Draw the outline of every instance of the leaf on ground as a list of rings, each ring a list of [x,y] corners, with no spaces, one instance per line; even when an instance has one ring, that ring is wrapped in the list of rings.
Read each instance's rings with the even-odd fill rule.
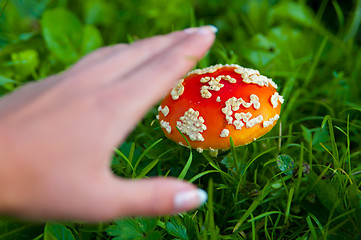
[[[308,8],[306,4],[291,2],[285,1],[287,2],[282,2],[272,9],[271,14],[271,21],[274,21],[278,19],[283,20],[290,20],[307,27],[313,26],[311,25],[315,24],[315,23],[312,11],[310,8]]]
[[[337,214],[341,214],[345,212],[345,210],[343,207],[342,202],[343,202],[334,186],[334,184],[328,179],[319,179],[319,178],[315,173],[311,171],[308,176],[308,180],[310,185],[311,185],[311,191],[314,192],[324,207],[331,211],[332,210],[334,209]]]
[[[313,149],[315,149],[321,151],[325,151],[323,147],[319,144],[321,143],[329,149],[330,148],[329,144],[330,138],[327,128],[320,128],[322,127],[317,128],[309,129],[303,125],[301,125],[302,133],[304,138],[309,144],[312,143]]]
[[[3,218],[0,218],[0,240],[23,240],[25,235],[27,239],[31,239],[42,234],[44,231],[44,226],[41,224],[19,221],[20,220],[10,219],[5,217],[1,217]]]
[[[197,222],[192,218],[193,217],[185,213],[184,218],[184,225],[186,229],[187,237],[188,235],[189,239],[196,239],[197,237],[197,233],[196,235],[197,230],[196,228]]]
[[[15,83],[17,82],[11,79],[0,75],[0,86],[1,86],[7,83]]]
[[[75,239],[71,231],[66,227],[63,224],[50,222],[46,224],[44,230],[44,240],[73,240]]]
[[[124,219],[116,220],[114,225],[109,226],[106,231],[109,236],[113,236],[115,240],[138,240],[145,239],[152,240],[159,239],[161,235],[160,232],[155,230],[158,220],[155,218],[128,218]]]
[[[46,43],[50,51],[58,58],[65,63],[69,64],[73,63],[80,58],[80,49],[82,41],[82,25],[80,21],[75,14],[65,9],[58,8],[48,10],[44,13],[41,21],[42,27],[42,32]]]
[[[180,239],[181,240],[187,240],[189,239],[187,234],[187,230],[185,226],[178,222],[177,222],[175,218],[171,218],[170,222],[167,222],[166,225],[166,231],[171,235],[175,237]]]
[[[102,46],[103,44],[103,40],[101,34],[97,28],[95,26],[91,25],[86,25],[85,27],[84,25],[83,32],[82,40],[81,51],[82,55],[84,55]]]
[[[148,233],[152,231],[157,227],[158,219],[156,218],[140,218],[138,219],[140,226],[141,229],[144,233]]]
[[[277,167],[283,172],[287,175],[292,175],[293,173],[294,167],[294,165],[295,167],[293,158],[288,155],[284,154],[283,155],[279,155],[277,158]]]
[[[115,221],[116,225],[111,225],[106,231],[109,236],[110,236],[117,237],[113,239],[130,239],[141,239],[143,235],[143,233],[138,222],[131,218],[127,219],[124,219]]]
[[[109,25],[115,21],[116,13],[116,8],[113,3],[109,1],[99,0],[87,0],[89,1],[84,1],[84,18],[86,23],[89,24]]]
[[[21,78],[25,77],[33,73],[39,64],[39,59],[37,51],[33,49],[27,49],[19,52],[15,52],[11,54],[12,66],[13,64],[16,74]]]

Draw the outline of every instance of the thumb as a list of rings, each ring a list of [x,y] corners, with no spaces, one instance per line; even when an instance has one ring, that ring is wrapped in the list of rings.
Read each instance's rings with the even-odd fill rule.
[[[106,191],[111,191],[104,195],[111,196],[111,197],[107,199],[105,205],[108,210],[102,212],[108,215],[103,217],[107,219],[111,219],[124,216],[136,216],[134,215],[151,216],[173,214],[186,211],[197,207],[203,204],[207,199],[207,193],[203,190],[197,188],[193,185],[189,183],[172,178],[154,178],[138,180],[127,180],[116,177],[112,177],[107,187],[102,189]]]

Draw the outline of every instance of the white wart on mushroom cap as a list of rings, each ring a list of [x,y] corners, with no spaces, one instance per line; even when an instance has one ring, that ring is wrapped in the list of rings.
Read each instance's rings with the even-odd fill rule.
[[[178,131],[177,128],[186,136],[193,148],[198,149],[230,149],[230,143],[229,138],[231,136],[236,146],[244,145],[251,142],[265,134],[273,128],[279,118],[281,109],[281,105],[284,101],[283,97],[278,94],[277,89],[277,85],[270,79],[262,75],[256,70],[242,67],[234,64],[230,65],[219,65],[192,71],[174,87],[168,95],[164,98],[159,107],[159,119],[162,128],[166,136],[176,142],[186,145],[186,142]]]

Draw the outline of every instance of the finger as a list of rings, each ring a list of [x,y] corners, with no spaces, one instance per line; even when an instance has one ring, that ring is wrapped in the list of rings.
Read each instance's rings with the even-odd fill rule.
[[[88,54],[78,61],[72,68],[72,70],[79,70],[85,67],[89,68],[93,65],[100,64],[105,60],[115,53],[118,53],[130,46],[127,44],[121,43],[115,45],[102,47]]]
[[[113,71],[117,70],[117,81],[121,75],[125,73],[131,72],[145,61],[150,58],[152,58],[162,52],[163,50],[168,48],[185,38],[185,34],[181,31],[177,31],[168,34],[155,36],[153,37],[147,38],[134,42],[121,52],[114,52],[109,58],[109,60],[102,65]]]
[[[140,119],[148,109],[152,106],[167,92],[175,85],[176,81],[183,77],[208,50],[211,46],[215,37],[214,32],[211,27],[195,28],[191,33],[184,32],[185,37],[170,47],[165,49],[160,53],[152,58],[147,59],[147,61],[142,63],[142,66],[138,66],[135,71],[129,73],[122,77],[127,80],[110,86],[108,90],[104,92],[104,97],[113,103],[122,102],[126,99],[127,103],[131,103],[132,108],[127,110],[127,112],[122,112],[122,107],[117,109],[123,122],[132,125]],[[119,104],[114,104],[118,106]]]
[[[166,35],[158,36],[141,40],[128,45],[124,44],[121,48],[112,47],[111,49],[105,49],[98,53],[96,51],[91,58],[96,58],[97,61],[89,61],[86,57],[84,63],[80,62],[75,66],[87,67],[86,71],[82,71],[81,73],[88,83],[91,82],[98,85],[103,85],[115,80],[122,80],[124,75],[130,72],[136,71],[142,63],[157,55],[165,49],[183,40],[186,36],[182,31],[178,31]],[[107,55],[101,54],[106,51]]]
[[[85,183],[84,181],[77,181],[78,184],[70,185],[65,190],[69,192],[64,195],[64,191],[58,194],[56,190],[50,192],[47,197],[45,199],[34,196],[37,201],[36,203],[30,199],[31,204],[27,204],[25,208],[12,212],[11,215],[16,215],[25,218],[43,220],[41,219],[54,220],[76,220],[93,222],[106,221],[112,220],[116,218],[130,216],[154,216],[175,214],[179,212],[184,212],[200,206],[207,200],[207,193],[186,182],[180,181],[173,178],[156,178],[137,180],[126,180],[109,174],[105,182],[103,177],[99,178],[95,181],[91,180]],[[31,205],[38,206],[32,208]]]
[[[110,183],[103,187],[100,191],[108,191],[102,195],[110,197],[104,198],[103,208],[100,213],[101,214],[100,219],[107,220],[124,216],[133,216],[137,215],[146,216],[150,216],[174,214],[179,212],[183,212],[197,207],[204,203],[207,198],[207,194],[202,190],[196,188],[195,186],[185,182],[170,178],[156,178],[140,180],[126,180],[112,177]]]
[[[163,38],[171,38],[172,42],[168,41],[168,45],[162,48],[157,53],[149,55],[132,68],[134,69],[130,69],[122,76],[126,80],[132,82],[136,85],[142,83],[155,83],[159,82],[163,79],[175,78],[178,79],[181,77],[194,66],[199,59],[207,52],[213,43],[215,38],[215,31],[214,27],[208,26],[188,29],[169,36],[163,36]],[[162,43],[159,41],[146,42],[145,40],[143,45],[149,45],[149,48],[153,48]],[[148,81],[153,78],[156,81]],[[174,77],[176,75],[179,77]],[[120,81],[114,83],[116,84]]]

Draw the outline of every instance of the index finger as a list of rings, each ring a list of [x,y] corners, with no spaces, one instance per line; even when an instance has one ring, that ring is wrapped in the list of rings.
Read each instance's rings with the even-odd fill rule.
[[[123,81],[115,81],[111,86],[111,91],[108,96],[113,96],[116,103],[125,100],[132,102],[132,108],[135,109],[139,118],[167,92],[173,87],[178,80],[184,76],[209,49],[213,43],[215,38],[215,32],[214,28],[210,26],[188,29],[178,33],[180,37],[178,41],[175,41],[156,55],[151,55],[132,69],[122,75]],[[152,44],[159,44],[161,43],[153,40]],[[174,36],[171,35],[166,35],[165,38]],[[150,44],[144,40],[143,44]],[[147,46],[152,48],[152,45]]]
[[[196,31],[197,28],[193,28],[183,31],[177,31],[169,34],[156,36],[136,41],[131,44],[125,45],[122,47],[118,47],[119,44],[101,49],[88,56],[98,60],[93,62],[86,61],[87,69],[87,81],[90,81],[99,86],[105,85],[114,81],[125,80],[124,75],[130,74],[144,67],[148,62],[182,42],[188,37],[192,31]]]

